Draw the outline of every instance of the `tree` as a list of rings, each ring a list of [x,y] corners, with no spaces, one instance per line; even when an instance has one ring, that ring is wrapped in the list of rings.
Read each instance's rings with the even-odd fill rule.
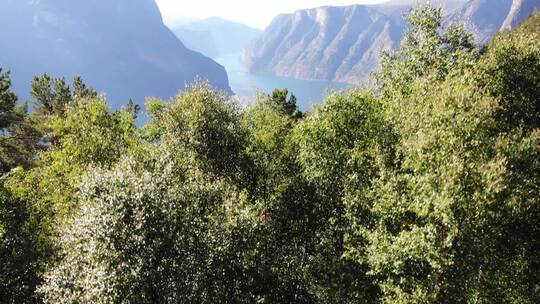
[[[26,201],[33,202],[41,208],[49,209],[55,216],[61,218],[71,213],[73,206],[73,199],[76,195],[80,177],[90,165],[101,167],[106,167],[114,165],[132,144],[136,146],[134,118],[131,113],[122,110],[112,113],[108,112],[105,99],[101,98],[86,99],[82,98],[76,100],[66,108],[64,116],[52,116],[48,118],[49,136],[54,139],[55,145],[40,154],[35,167],[29,170],[18,172],[12,176],[10,183],[13,191]]]
[[[432,37],[427,42],[415,41],[412,53],[409,44],[396,52],[406,57],[395,57],[391,65],[383,65],[381,95],[384,118],[393,125],[397,140],[393,143],[396,156],[392,162],[376,162],[376,173],[371,180],[371,187],[353,187],[346,198],[358,238],[347,244],[349,253],[360,262],[367,262],[371,275],[381,290],[381,301],[388,303],[454,303],[465,302],[488,303],[534,303],[539,299],[537,274],[528,270],[538,265],[537,240],[532,235],[538,232],[538,188],[533,185],[538,178],[539,133],[525,119],[509,120],[506,114],[522,110],[523,103],[513,109],[506,106],[509,96],[519,96],[508,86],[481,87],[479,83],[504,84],[504,71],[495,69],[478,77],[478,68],[483,69],[483,60],[463,54],[458,61],[447,60],[455,57],[431,57],[430,53],[444,48],[444,41],[434,35],[420,35],[422,39]],[[527,80],[535,80],[536,50],[531,43],[530,53],[512,53],[503,60],[512,59]],[[430,25],[434,29],[439,15],[428,15],[418,26]],[[494,62],[488,49],[488,60],[493,68],[504,66],[504,62]],[[538,100],[533,89],[526,100]],[[522,58],[532,59],[525,67]],[[517,75],[509,68],[509,75]]]
[[[293,113],[299,113],[296,106],[286,113],[280,105],[285,99],[273,99],[268,96],[261,96],[257,103],[243,113],[241,123],[247,134],[245,152],[253,164],[251,174],[253,182],[249,190],[250,202],[258,213],[256,227],[248,237],[260,244],[251,250],[258,260],[251,264],[254,284],[250,287],[263,303],[316,303],[314,283],[308,279],[311,260],[315,253],[316,234],[318,219],[314,211],[316,201],[314,187],[301,175],[301,166],[297,159],[299,148],[293,137],[294,129],[299,122],[299,117]],[[289,92],[275,90],[273,96],[278,96],[280,91],[285,98]]]
[[[540,94],[540,49],[537,45],[540,41],[540,33],[537,28],[540,23],[540,16],[537,14],[524,23],[521,27],[512,32],[502,33],[497,36],[478,65],[477,70],[478,86],[486,88],[491,95],[500,99],[499,120],[504,121],[511,128],[519,126],[529,129],[536,129],[540,127],[540,103],[537,98]]]
[[[229,280],[237,276],[232,259],[225,259],[229,248],[229,237],[236,224],[234,216],[239,197],[227,185],[208,176],[195,168],[189,168],[188,164],[160,153],[158,148],[150,158],[127,158],[112,170],[91,170],[83,185],[80,208],[75,218],[61,236],[62,258],[45,276],[45,284],[39,289],[46,303],[143,303],[250,302],[247,296],[243,298],[235,294],[236,283]]]
[[[317,194],[312,199],[318,198],[314,212],[320,224],[316,231],[316,238],[320,240],[317,250],[318,264],[312,274],[317,281],[324,282],[320,288],[321,297],[326,302],[347,303],[345,302],[364,303],[375,301],[378,291],[367,275],[367,263],[347,257],[345,245],[352,236],[349,230],[346,194],[356,187],[370,188],[371,180],[375,175],[376,151],[392,152],[386,148],[391,147],[392,137],[392,127],[384,120],[378,99],[369,91],[353,90],[347,93],[335,94],[327,98],[322,106],[317,107],[312,115],[308,116],[297,128],[295,136],[300,148],[298,153],[304,176],[314,185]]]
[[[413,26],[405,35],[399,48],[393,51],[386,51],[381,54],[381,70],[375,74],[375,78],[379,93],[384,96],[399,94],[407,94],[410,82],[419,77],[431,77],[433,81],[439,81],[445,78],[448,73],[457,69],[462,66],[464,61],[476,59],[478,55],[472,42],[474,37],[467,33],[462,25],[458,23],[450,24],[447,29],[442,29],[443,13],[442,9],[425,4],[414,7],[404,18]]]
[[[136,129],[133,115],[122,110],[109,114],[105,99],[99,98],[88,99],[78,98],[74,102],[69,104],[65,110],[63,116],[52,115],[47,117],[50,137],[55,138],[55,144],[37,154],[34,166],[26,170],[13,171],[5,183],[14,200],[25,206],[26,213],[33,228],[33,237],[39,257],[36,268],[41,271],[58,257],[58,245],[57,238],[66,223],[79,208],[80,185],[82,177],[87,171],[89,167],[111,167],[132,147],[145,148],[137,143]]]
[[[289,95],[288,89],[274,89],[272,94],[268,96],[268,101],[271,106],[277,111],[281,114],[290,116],[296,119],[302,118],[303,114],[298,108],[296,101],[297,101],[296,96],[292,93]]]
[[[180,93],[170,104],[159,100],[150,101],[147,106],[153,119],[146,127],[148,137],[155,141],[161,141],[165,144],[171,146],[171,150],[178,154],[184,154],[193,162],[200,166],[203,171],[231,179],[241,187],[249,187],[251,180],[248,176],[251,164],[244,153],[245,141],[245,133],[240,124],[240,111],[238,105],[223,92],[215,90],[206,82],[200,82],[194,84],[185,91]]]
[[[81,187],[69,201],[77,202],[74,214],[60,234],[60,258],[45,276],[46,280],[40,291],[46,302],[84,303],[105,302],[151,303],[170,302],[178,303],[207,302],[253,303],[257,298],[249,280],[253,278],[250,274],[253,247],[257,245],[251,235],[255,228],[256,214],[247,202],[247,195],[236,177],[241,176],[238,165],[242,159],[242,135],[237,110],[225,97],[202,83],[181,94],[169,104],[155,100],[150,102],[150,110],[155,120],[146,128],[151,140],[148,146],[121,151],[122,160],[109,166],[95,166],[86,173]]]
[[[9,72],[2,72],[0,68],[0,129],[4,129],[8,127],[13,119],[13,117],[11,117],[13,109],[15,108],[18,97],[11,91],[11,80],[9,76]]]
[[[33,103],[35,111],[41,115],[47,116],[54,115],[62,117],[65,115],[67,108],[75,102],[76,98],[85,99],[97,98],[97,92],[92,88],[87,86],[79,76],[75,77],[73,81],[73,93],[63,77],[59,78],[54,78],[44,73],[43,75],[35,77],[32,81],[30,94],[34,99]]]
[[[38,141],[40,137],[26,111],[26,104],[18,105],[16,103],[18,98],[11,90],[11,80],[8,72],[3,72],[0,68],[0,175],[9,171],[18,166],[22,166],[27,168],[32,164],[36,151],[39,147]]]
[[[36,288],[40,284],[41,280],[39,276],[39,251],[37,247],[35,226],[31,222],[26,205],[14,198],[11,194],[4,186],[5,179],[3,176],[0,180],[0,289],[0,297],[4,303],[39,303],[39,299],[35,293]]]

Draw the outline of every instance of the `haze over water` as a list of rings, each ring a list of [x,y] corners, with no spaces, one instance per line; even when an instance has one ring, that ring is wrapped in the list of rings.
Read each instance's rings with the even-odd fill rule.
[[[266,93],[270,93],[275,89],[287,88],[291,92],[297,97],[297,102],[301,110],[307,110],[311,108],[313,104],[321,103],[324,98],[332,90],[339,90],[347,88],[351,86],[350,84],[328,81],[322,81],[300,80],[288,77],[283,77],[267,74],[249,74],[240,61],[241,53],[231,53],[213,59],[225,67],[229,78],[229,83],[231,88],[239,98],[248,102],[252,101],[256,94],[256,92],[261,90]]]

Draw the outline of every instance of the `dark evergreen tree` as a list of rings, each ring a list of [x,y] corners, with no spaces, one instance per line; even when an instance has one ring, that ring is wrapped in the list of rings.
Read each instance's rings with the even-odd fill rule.
[[[72,90],[63,77],[58,78],[54,78],[46,74],[35,77],[32,82],[30,94],[33,98],[33,103],[36,114],[48,116],[49,115],[55,115],[64,118],[67,107],[73,104],[77,99],[92,98],[97,98],[97,92],[91,87],[87,86],[79,76],[75,77],[73,81]]]
[[[18,98],[11,90],[11,81],[9,72],[3,72],[0,68],[0,174],[5,173],[18,166],[22,166],[28,168],[33,162],[38,145],[40,135],[36,130],[33,123],[27,113],[26,104],[17,105]]]
[[[275,110],[284,115],[287,115],[297,119],[302,118],[303,114],[298,108],[297,104],[297,100],[296,96],[288,91],[288,89],[275,89],[268,97],[270,103]]]

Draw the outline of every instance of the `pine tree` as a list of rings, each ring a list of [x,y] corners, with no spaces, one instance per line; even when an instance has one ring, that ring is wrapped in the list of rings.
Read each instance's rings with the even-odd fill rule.
[[[4,73],[0,67],[0,174],[5,173],[18,166],[29,167],[33,161],[35,152],[38,147],[39,134],[34,127],[27,113],[27,108],[26,104],[17,105],[18,98],[11,90],[11,80],[9,71]]]

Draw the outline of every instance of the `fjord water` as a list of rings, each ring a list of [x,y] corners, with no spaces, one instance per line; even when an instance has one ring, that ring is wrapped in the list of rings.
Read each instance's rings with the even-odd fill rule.
[[[283,77],[266,74],[254,74],[248,73],[240,61],[241,53],[231,53],[213,59],[224,66],[228,74],[230,87],[240,99],[248,101],[252,100],[258,90],[270,94],[272,90],[286,88],[297,97],[297,102],[301,110],[305,111],[311,109],[313,104],[320,104],[330,91],[335,90],[342,90],[351,86],[350,84],[328,81],[322,81],[300,80],[288,77]]]

